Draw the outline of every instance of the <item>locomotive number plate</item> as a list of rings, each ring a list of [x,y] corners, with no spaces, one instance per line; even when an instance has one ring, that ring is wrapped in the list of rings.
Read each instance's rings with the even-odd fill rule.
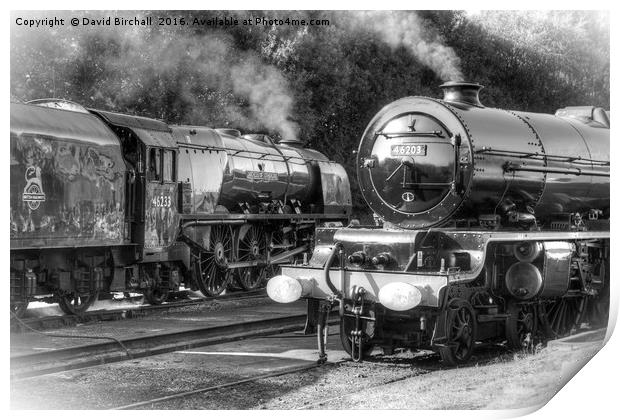
[[[391,146],[391,156],[427,156],[427,145],[411,144],[401,144],[399,145],[395,145]]]
[[[171,207],[172,203],[172,200],[170,196],[164,195],[157,195],[152,198],[152,202],[151,203],[152,207],[167,207],[165,208]]]

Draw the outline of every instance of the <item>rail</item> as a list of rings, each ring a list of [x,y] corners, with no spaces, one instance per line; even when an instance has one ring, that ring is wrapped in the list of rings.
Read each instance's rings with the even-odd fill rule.
[[[301,314],[262,319],[257,321],[247,321],[159,334],[155,334],[118,340],[115,342],[97,343],[39,352],[34,352],[10,357],[11,379],[27,378],[121,361],[194,348],[207,345],[229,342],[264,335],[300,330],[304,327],[306,319],[306,313]],[[118,342],[123,343],[121,347]]]

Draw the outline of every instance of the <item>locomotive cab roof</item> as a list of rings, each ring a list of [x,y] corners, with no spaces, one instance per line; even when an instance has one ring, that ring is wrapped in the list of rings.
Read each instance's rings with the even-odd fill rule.
[[[63,99],[51,98],[43,98],[41,99],[37,99],[25,102],[29,105],[33,105],[50,108],[59,109],[77,112],[84,113],[88,113],[87,109],[81,105],[75,102]]]
[[[152,147],[175,148],[176,144],[172,136],[170,127],[162,121],[150,118],[123,114],[112,112],[93,109],[89,109],[90,112],[98,116],[108,124],[114,127],[120,127],[129,129],[134,132],[137,137],[145,144]]]

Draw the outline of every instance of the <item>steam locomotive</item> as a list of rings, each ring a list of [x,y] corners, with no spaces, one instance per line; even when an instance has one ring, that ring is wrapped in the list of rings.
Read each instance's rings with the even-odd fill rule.
[[[477,342],[504,342],[512,349],[527,348],[551,338],[567,335],[587,324],[606,325],[609,300],[609,167],[609,113],[597,107],[567,107],[551,115],[487,108],[479,101],[480,84],[450,81],[442,86],[444,98],[406,97],[384,107],[370,122],[362,137],[358,153],[358,178],[363,197],[384,226],[318,229],[313,256],[307,264],[284,265],[282,274],[269,280],[266,291],[273,300],[287,302],[302,298],[308,299],[310,329],[317,329],[321,361],[325,358],[326,319],[334,306],[339,310],[341,344],[354,360],[361,360],[378,346],[388,355],[396,349],[430,349],[439,353],[443,362],[451,366],[469,361]]]
[[[218,295],[231,285],[251,291],[260,286],[268,272],[272,273],[276,264],[292,261],[311,251],[316,226],[324,224],[341,225],[348,221],[351,205],[349,182],[343,167],[316,151],[302,147],[300,141],[284,140],[277,144],[265,135],[242,135],[236,130],[165,124],[158,120],[84,108],[69,101],[40,100],[27,104],[11,104],[10,131],[10,238],[11,250],[10,299],[12,312],[22,313],[31,300],[57,301],[66,313],[82,313],[95,301],[100,293],[139,291],[153,304],[161,303],[182,285],[200,290],[204,295]]]

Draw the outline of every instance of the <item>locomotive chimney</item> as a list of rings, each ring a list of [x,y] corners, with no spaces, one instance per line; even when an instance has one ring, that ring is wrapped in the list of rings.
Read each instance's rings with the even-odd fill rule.
[[[474,83],[459,81],[450,81],[440,85],[444,92],[443,100],[449,102],[456,102],[479,107],[483,107],[479,99],[479,92],[484,86]]]

